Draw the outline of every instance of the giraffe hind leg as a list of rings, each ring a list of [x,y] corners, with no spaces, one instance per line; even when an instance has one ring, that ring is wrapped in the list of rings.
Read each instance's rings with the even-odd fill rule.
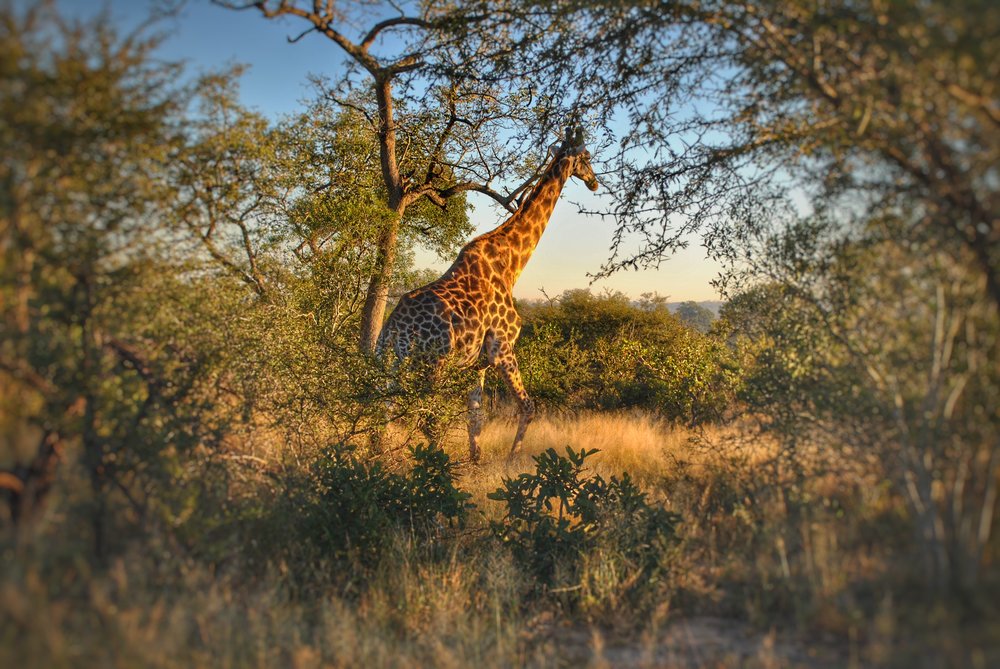
[[[533,419],[535,414],[535,407],[533,402],[525,389],[516,358],[510,345],[503,341],[496,348],[493,364],[498,370],[506,384],[517,399],[519,404],[519,420],[517,429],[511,449],[508,455],[508,462],[521,448],[528,425]]]
[[[484,413],[482,405],[484,384],[486,369],[478,370],[477,382],[469,393],[467,402],[468,416],[468,426],[470,458],[473,463],[480,461],[481,451],[479,441],[479,436],[482,430],[484,422]]]

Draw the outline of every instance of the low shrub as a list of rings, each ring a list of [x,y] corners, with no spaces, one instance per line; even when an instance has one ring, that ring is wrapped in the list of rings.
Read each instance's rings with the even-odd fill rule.
[[[470,506],[469,494],[457,488],[453,462],[439,446],[419,445],[411,449],[412,467],[406,473],[390,472],[381,461],[359,458],[352,446],[338,444],[324,451],[313,466],[313,490],[304,512],[308,537],[325,556],[336,558],[352,557],[359,559],[358,564],[373,564],[396,528],[429,538],[446,526],[464,523]]]
[[[540,589],[552,592],[577,593],[571,602],[587,604],[587,598],[605,600],[626,597],[637,583],[648,589],[650,581],[662,575],[680,517],[649,501],[627,473],[607,480],[596,474],[584,476],[584,461],[598,450],[567,448],[564,457],[551,448],[534,457],[535,471],[502,480],[503,486],[487,496],[506,505],[505,516],[491,524],[493,533],[510,548],[515,558],[536,580]]]

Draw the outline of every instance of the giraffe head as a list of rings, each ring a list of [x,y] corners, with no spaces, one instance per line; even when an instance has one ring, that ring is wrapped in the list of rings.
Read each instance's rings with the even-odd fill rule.
[[[568,126],[566,130],[566,137],[557,151],[560,158],[570,157],[574,162],[571,174],[584,182],[591,191],[597,191],[599,184],[591,164],[591,153],[586,149],[583,129],[578,126]]]

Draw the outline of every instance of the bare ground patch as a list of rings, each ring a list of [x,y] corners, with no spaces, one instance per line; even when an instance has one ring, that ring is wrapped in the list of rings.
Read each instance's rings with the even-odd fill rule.
[[[600,668],[649,668],[694,669],[728,667],[740,667],[769,669],[800,667],[821,668],[843,666],[847,663],[847,653],[828,645],[806,645],[800,640],[774,629],[764,633],[741,621],[714,617],[692,617],[673,621],[633,637],[623,637],[599,628],[553,626],[538,632],[546,635],[553,654],[566,666]]]

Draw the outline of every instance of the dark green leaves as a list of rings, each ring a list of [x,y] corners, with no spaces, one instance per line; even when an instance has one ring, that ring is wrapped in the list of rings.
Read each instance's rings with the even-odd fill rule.
[[[603,550],[613,551],[634,569],[651,576],[661,568],[668,547],[673,540],[679,517],[658,505],[652,504],[627,474],[606,480],[598,474],[583,476],[585,460],[596,453],[596,449],[575,451],[568,446],[564,457],[551,448],[534,457],[536,471],[503,480],[503,487],[489,494],[489,498],[506,504],[504,519],[492,523],[493,533],[512,549],[517,560],[545,587],[577,583],[583,575],[583,565],[588,555]]]
[[[428,538],[446,524],[463,523],[470,507],[469,494],[456,487],[454,465],[447,454],[438,447],[419,445],[410,450],[414,464],[408,473],[389,472],[381,461],[360,458],[350,446],[335,445],[324,452],[313,466],[314,491],[303,510],[310,537],[324,555],[331,557],[355,556],[370,564],[391,539],[393,531],[401,529]]]

